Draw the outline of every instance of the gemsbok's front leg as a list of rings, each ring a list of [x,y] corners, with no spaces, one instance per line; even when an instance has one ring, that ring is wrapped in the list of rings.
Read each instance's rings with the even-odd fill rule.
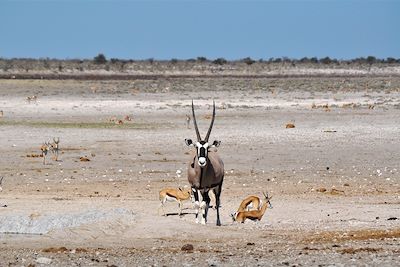
[[[208,211],[210,202],[209,192],[208,190],[204,190],[204,192],[202,194],[203,199],[201,207],[202,207],[202,216],[203,214],[202,224],[206,224],[207,222]]]
[[[198,191],[194,188],[192,188],[192,189],[194,196],[195,201],[194,205],[195,213],[195,222],[198,223],[199,223],[199,221],[198,216],[200,207]]]

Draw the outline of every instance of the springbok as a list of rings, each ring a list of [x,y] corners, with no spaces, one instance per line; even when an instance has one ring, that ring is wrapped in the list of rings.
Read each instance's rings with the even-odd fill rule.
[[[237,212],[254,210],[258,210],[262,206],[262,202],[258,196],[251,195],[251,196],[246,197],[241,203],[237,211]]]
[[[265,202],[259,210],[244,211],[236,212],[235,214],[231,214],[232,219],[237,222],[244,223],[246,219],[255,220],[256,220],[260,221],[265,213],[266,210],[268,206],[268,204],[271,209],[272,207],[272,203],[271,205],[270,200],[273,198],[268,196],[268,192],[266,195],[263,191],[263,194],[265,198]]]
[[[26,99],[28,103],[31,103],[32,101],[36,102],[37,100],[37,96],[35,95],[31,95],[33,96],[28,96]]]
[[[48,142],[44,142],[41,147],[41,149],[40,147],[43,159],[43,163],[45,166],[46,162],[46,158],[47,154],[50,150],[51,144]]]
[[[186,117],[186,123],[187,129],[190,129],[190,123],[191,119],[190,115],[187,114]]]
[[[2,185],[3,179],[4,177],[0,177],[0,193],[3,189],[2,190]],[[0,207],[6,207],[8,206],[4,204],[0,204]]]
[[[165,216],[166,216],[165,209],[164,211],[164,206],[167,201],[177,201],[179,206],[179,216],[181,216],[182,212],[182,208],[183,206],[182,201],[187,200],[191,197],[191,189],[183,190],[180,188],[177,189],[173,188],[168,188],[161,190],[159,193],[159,198],[161,202],[159,209],[162,208],[164,215]]]
[[[201,138],[197,124],[195,114],[193,100],[192,101],[192,113],[193,121],[197,137],[197,142],[194,142],[190,139],[185,139],[186,146],[192,146],[196,148],[196,154],[193,159],[189,162],[188,171],[188,180],[194,193],[196,212],[196,223],[199,222],[198,217],[199,209],[201,210],[202,216],[201,224],[206,224],[207,220],[207,215],[210,202],[209,191],[212,190],[215,196],[215,203],[217,214],[217,218],[216,225],[220,226],[221,225],[219,213],[220,199],[224,174],[224,166],[223,162],[216,151],[211,151],[210,148],[218,147],[221,142],[216,140],[211,144],[208,143],[215,118],[215,103],[213,100],[213,111],[211,123],[207,133],[205,139]],[[202,195],[202,202],[199,204],[199,191]]]
[[[58,136],[57,139],[53,137],[53,143],[50,143],[50,147],[49,148],[53,155],[54,156],[54,160],[57,161],[58,161],[59,149],[59,144],[60,140]]]

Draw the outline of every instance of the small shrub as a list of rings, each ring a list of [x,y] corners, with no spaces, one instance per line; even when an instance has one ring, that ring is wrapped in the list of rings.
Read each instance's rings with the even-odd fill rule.
[[[328,64],[332,63],[332,61],[329,57],[325,57],[325,58],[320,59],[320,62],[323,64]]]
[[[247,65],[251,65],[255,63],[255,60],[254,60],[249,57],[247,57],[243,59],[242,58],[242,62],[246,63]]]
[[[108,61],[107,60],[105,56],[106,55],[99,53],[101,54],[99,54],[95,57],[94,58],[94,63],[97,64],[104,64]]]
[[[377,62],[377,59],[373,56],[368,56],[366,60],[368,64],[373,64]]]
[[[214,60],[213,63],[219,65],[223,65],[227,63],[227,60],[223,58],[218,58]]]
[[[202,62],[206,62],[207,60],[207,58],[205,57],[197,57],[197,61]]]
[[[110,61],[112,64],[116,64],[117,63],[121,61],[117,58],[111,58]]]

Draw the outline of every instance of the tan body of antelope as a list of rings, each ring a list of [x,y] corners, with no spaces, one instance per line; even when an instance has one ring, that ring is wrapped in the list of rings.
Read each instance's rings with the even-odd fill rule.
[[[43,159],[43,165],[47,164],[46,163],[46,158],[47,154],[50,150],[51,145],[50,144],[49,142],[44,142],[41,147],[40,150],[41,148],[41,152]]]
[[[173,188],[168,188],[161,190],[159,193],[159,198],[161,202],[160,208],[162,208],[165,217],[166,214],[164,208],[165,203],[168,201],[174,201],[178,202],[179,208],[179,217],[182,213],[183,201],[190,199],[191,195],[191,189],[183,190],[180,188],[177,189]]]
[[[234,214],[231,214],[233,221],[244,223],[246,219],[255,220],[256,220],[260,221],[265,213],[265,212],[268,207],[272,208],[272,206],[269,200],[273,197],[269,197],[268,194],[263,193],[265,198],[265,202],[261,207],[260,209],[248,211],[244,210],[245,211],[239,211]]]
[[[56,140],[56,138],[53,138],[53,143],[50,143],[50,150],[53,155],[54,160],[57,161],[58,161],[59,149],[59,144],[60,140],[58,136]]]
[[[261,208],[262,202],[258,196],[251,195],[251,196],[246,197],[241,203],[237,211],[238,212],[244,211],[257,210]]]
[[[196,212],[196,223],[199,222],[198,217],[199,209],[202,215],[201,223],[206,225],[209,205],[210,203],[209,191],[212,190],[215,196],[215,205],[217,213],[217,219],[216,223],[219,227],[221,225],[219,213],[220,199],[224,174],[224,166],[223,162],[216,151],[209,150],[220,145],[220,141],[215,140],[212,144],[208,143],[210,134],[212,129],[215,117],[215,103],[213,103],[213,113],[211,123],[207,133],[205,139],[201,139],[195,116],[194,106],[192,100],[192,113],[193,121],[197,137],[197,141],[194,142],[190,139],[185,139],[186,146],[193,146],[196,150],[196,155],[190,159],[188,170],[188,180],[194,193]],[[202,196],[201,204],[199,201],[199,192]]]

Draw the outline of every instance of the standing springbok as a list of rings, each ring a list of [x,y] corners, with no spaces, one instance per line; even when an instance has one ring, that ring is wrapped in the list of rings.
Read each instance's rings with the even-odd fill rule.
[[[187,129],[190,129],[190,123],[191,119],[190,115],[187,114],[186,117],[186,123]]]
[[[54,160],[57,161],[58,161],[59,149],[59,144],[60,140],[58,136],[57,139],[53,137],[53,143],[50,143],[50,151],[52,152]]]
[[[47,154],[50,150],[51,144],[48,142],[44,142],[41,147],[41,149],[40,147],[43,159],[43,165],[46,165],[46,158]]]
[[[185,139],[186,146],[192,146],[196,148],[196,154],[189,163],[188,170],[188,180],[194,193],[196,212],[196,223],[198,223],[198,214],[200,208],[202,215],[201,223],[206,225],[207,219],[207,215],[210,202],[210,198],[208,192],[212,190],[216,199],[216,203],[217,218],[216,225],[220,226],[221,225],[219,213],[220,199],[224,174],[224,166],[223,162],[216,151],[211,151],[210,148],[218,147],[221,142],[216,140],[211,144],[208,143],[215,117],[215,102],[213,102],[213,113],[211,123],[207,133],[205,139],[201,138],[197,124],[195,114],[193,100],[192,103],[192,113],[193,121],[197,137],[197,142],[194,142],[190,139]],[[199,204],[199,191],[202,195],[202,202]]]
[[[162,189],[159,193],[159,199],[161,203],[159,209],[162,208],[164,215],[165,216],[166,216],[165,209],[164,211],[164,206],[167,201],[174,201],[178,202],[179,208],[179,216],[181,216],[182,212],[182,208],[183,206],[182,201],[187,200],[191,197],[191,189],[183,190],[180,188],[177,189],[173,188],[165,188],[167,189]]]
[[[4,177],[0,177],[0,193],[3,189],[2,190],[2,185],[3,179]],[[7,205],[1,204],[0,203],[0,207],[7,207]]]
[[[269,201],[273,198],[268,196],[268,193],[267,193],[262,192],[265,198],[265,202],[259,210],[244,211],[236,212],[235,214],[231,214],[232,219],[237,222],[244,223],[246,219],[255,220],[256,220],[260,221],[265,213],[266,210],[269,204],[270,209],[271,207],[272,209],[272,205]]]

